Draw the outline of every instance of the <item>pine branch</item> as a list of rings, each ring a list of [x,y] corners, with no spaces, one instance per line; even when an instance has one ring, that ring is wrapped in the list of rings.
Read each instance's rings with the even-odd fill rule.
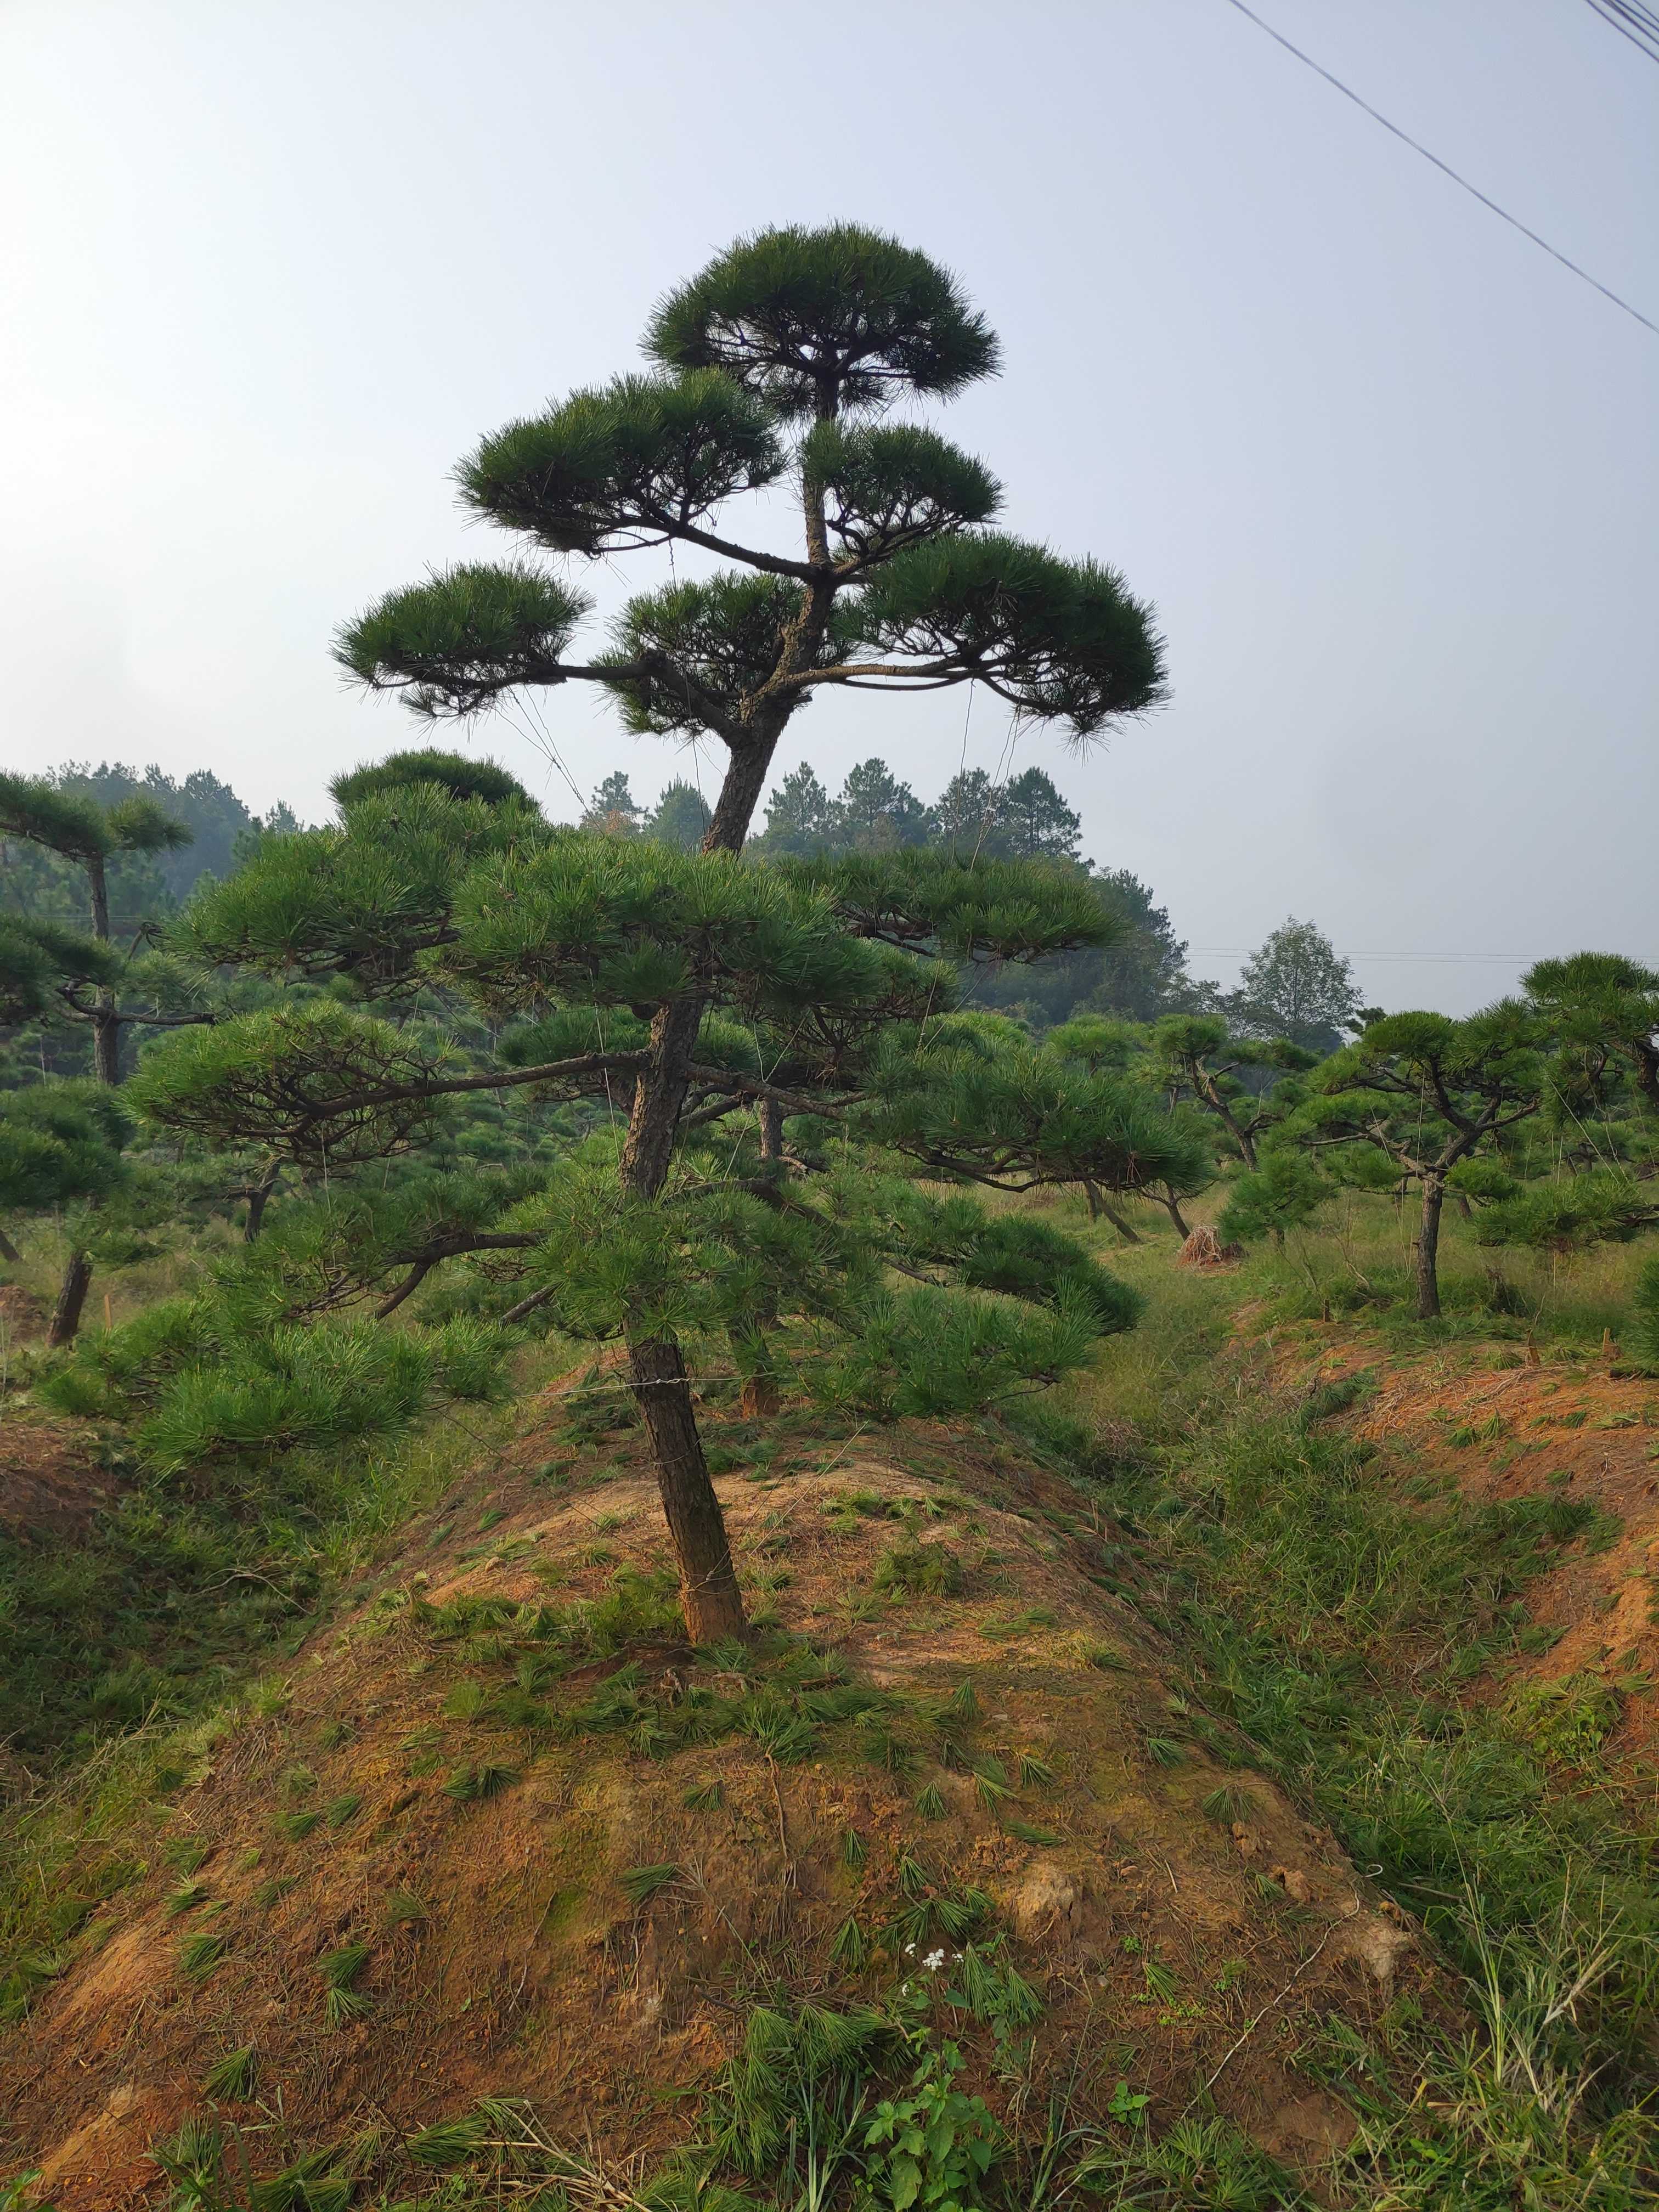
[[[381,1086],[302,1109],[306,1121],[329,1120],[386,1104],[416,1101],[444,1095],[497,1090],[537,1083],[573,1080],[580,1076],[636,1072],[647,1062],[647,1053],[593,1054],[527,1068],[418,1083]]]

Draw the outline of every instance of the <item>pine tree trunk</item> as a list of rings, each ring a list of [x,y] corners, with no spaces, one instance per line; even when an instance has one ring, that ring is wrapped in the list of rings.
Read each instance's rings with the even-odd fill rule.
[[[99,1082],[112,1086],[119,1083],[120,1022],[112,992],[102,986],[94,991],[94,1007],[92,1016],[94,1072]],[[106,882],[101,856],[94,856],[87,861],[93,934],[101,943],[108,943],[110,935]]]
[[[0,1261],[9,1264],[18,1264],[21,1260],[21,1254],[3,1230],[0,1228]]]
[[[274,1166],[259,1183],[250,1188],[247,1193],[247,1210],[242,1240],[250,1244],[257,1240],[261,1231],[264,1214],[277,1179],[278,1170]]]
[[[1443,1177],[1431,1175],[1424,1176],[1420,1227],[1416,1246],[1417,1316],[1420,1320],[1439,1316],[1441,1306],[1437,1274],[1437,1245],[1445,1188]]]
[[[630,1379],[653,1450],[660,1498],[680,1571],[682,1603],[690,1641],[702,1645],[745,1633],[746,1623],[722,1515],[703,1455],[679,1346],[669,1338],[642,1338],[629,1341]]]
[[[98,1082],[112,1086],[119,1083],[119,1019],[115,1011],[112,994],[100,988],[96,995],[96,1004],[92,1017],[94,1071]]]
[[[631,1382],[653,1447],[662,1504],[677,1557],[687,1632],[693,1643],[702,1644],[746,1632],[746,1622],[718,1498],[704,1458],[680,1347],[672,1336],[638,1334],[627,1331]],[[623,1188],[634,1196],[656,1198],[666,1180],[678,1116],[686,1090],[702,1009],[693,999],[666,1005],[653,1021],[649,1061],[639,1077],[619,1170]]]
[[[49,1326],[46,1340],[48,1347],[58,1348],[72,1343],[76,1334],[93,1273],[92,1256],[78,1249],[71,1253]]]
[[[1127,1244],[1139,1244],[1144,1241],[1131,1224],[1097,1189],[1092,1182],[1085,1182],[1085,1193],[1091,1200],[1091,1219],[1103,1216]]]
[[[1177,1199],[1171,1194],[1161,1200],[1173,1224],[1184,1241],[1191,1232],[1182,1214]]]
[[[632,1386],[653,1446],[662,1503],[678,1559],[687,1631],[695,1643],[746,1633],[747,1625],[719,1501],[703,1455],[679,1345],[672,1337],[630,1328],[626,1332]],[[638,1078],[618,1171],[623,1188],[632,1196],[654,1200],[667,1179],[679,1115],[689,1085],[702,1013],[701,1001],[691,997],[663,1006],[653,1021],[647,1065]],[[702,849],[706,853],[739,853],[763,790],[773,750],[792,707],[774,708],[769,725],[754,727],[748,743],[732,744],[732,756]]]
[[[776,1099],[768,1098],[761,1101],[758,1110],[759,1148],[762,1162],[781,1164],[782,1158],[783,1111]]]

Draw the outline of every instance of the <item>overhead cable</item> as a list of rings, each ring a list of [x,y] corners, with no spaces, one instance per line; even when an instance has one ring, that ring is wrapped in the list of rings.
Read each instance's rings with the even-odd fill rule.
[[[1559,251],[1374,106],[1354,90],[1255,13],[1243,0],[1229,0],[1229,3],[1280,46],[1334,87],[1390,133],[1436,167],[1479,202],[1657,337],[1659,325]]]

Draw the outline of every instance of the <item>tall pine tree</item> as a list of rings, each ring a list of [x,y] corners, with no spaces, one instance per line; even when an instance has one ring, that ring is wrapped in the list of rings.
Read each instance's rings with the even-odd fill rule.
[[[507,566],[460,565],[386,598],[344,630],[340,658],[369,690],[397,691],[422,716],[469,716],[523,688],[588,684],[611,694],[629,731],[715,741],[727,762],[701,857],[647,841],[543,839],[514,808],[434,799],[402,808],[399,837],[424,809],[428,878],[401,885],[395,914],[370,865],[378,820],[359,805],[328,848],[275,840],[273,873],[216,907],[197,933],[204,951],[370,975],[381,991],[434,963],[495,1007],[571,1009],[538,1079],[631,1085],[627,1131],[615,1165],[629,1229],[603,1255],[619,1270],[610,1288],[678,1558],[689,1629],[700,1640],[738,1628],[743,1615],[723,1523],[698,1437],[680,1334],[689,1303],[662,1294],[676,1141],[738,1098],[762,1110],[763,1158],[777,1163],[765,1111],[810,1109],[858,1033],[926,1012],[945,986],[918,953],[1024,957],[1108,938],[1097,907],[1054,874],[1022,881],[936,854],[853,855],[842,878],[773,876],[738,861],[780,741],[802,707],[826,687],[894,694],[976,681],[1026,719],[1089,738],[1161,696],[1162,651],[1147,611],[1115,573],[993,530],[1000,489],[986,468],[929,429],[878,419],[890,401],[950,398],[998,368],[999,344],[953,278],[925,256],[869,229],[771,230],[740,241],[659,304],[646,334],[653,368],[586,392],[487,438],[459,471],[465,503],[533,549]],[[245,1061],[220,1031],[150,1091],[152,1110],[236,1126],[331,1127],[371,1146],[411,1142],[451,1079],[377,1024],[250,1039]],[[532,550],[590,561],[676,544],[716,556],[723,568],[630,599],[599,653],[571,652],[588,600]],[[800,519],[799,547],[775,553],[727,535],[719,512],[732,496],[787,485]],[[722,1006],[787,1039],[804,1081],[791,1090],[771,1066],[721,1068],[707,1026]],[[628,1009],[639,1026],[619,1053],[607,1006]]]

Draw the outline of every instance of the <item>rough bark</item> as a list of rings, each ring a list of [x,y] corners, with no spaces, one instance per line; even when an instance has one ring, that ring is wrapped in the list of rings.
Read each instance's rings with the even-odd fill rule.
[[[93,1272],[93,1262],[89,1254],[77,1249],[70,1255],[48,1328],[46,1341],[49,1347],[58,1348],[73,1342],[78,1329]]]
[[[739,851],[763,789],[775,742],[757,742],[734,750],[703,845],[703,850]]]
[[[689,1639],[704,1644],[746,1632],[746,1623],[722,1515],[704,1459],[679,1346],[669,1338],[641,1338],[629,1343],[630,1381],[653,1447],[660,1497],[681,1576],[681,1595]]]
[[[1416,1261],[1417,1316],[1420,1320],[1437,1317],[1442,1310],[1437,1275],[1437,1244],[1446,1186],[1442,1176],[1431,1173],[1423,1177],[1421,1221],[1415,1248]]]
[[[113,1086],[119,1082],[120,1019],[112,992],[105,986],[96,988],[91,1020],[95,1075],[99,1082]],[[94,856],[86,862],[89,886],[93,935],[100,942],[107,944],[110,936],[106,881],[101,856]]]
[[[1185,1223],[1176,1198],[1172,1194],[1160,1200],[1170,1217],[1173,1225],[1184,1241],[1191,1233],[1188,1224]]]
[[[746,1632],[746,1622],[719,1503],[703,1454],[679,1345],[671,1337],[630,1328],[626,1332],[632,1386],[651,1438],[662,1502],[678,1561],[688,1632],[695,1642]],[[798,611],[785,629],[773,675],[740,724],[720,730],[730,750],[729,763],[702,848],[708,854],[741,852],[777,743],[798,702],[798,695],[776,689],[781,679],[811,665],[828,626],[834,587],[821,579],[805,586]],[[639,1073],[619,1169],[622,1187],[631,1195],[654,1200],[665,1182],[694,1058],[702,1004],[692,995],[662,1007],[653,1020],[645,1065]],[[822,489],[808,482],[802,498],[809,559],[825,564]]]
[[[274,1164],[266,1176],[258,1183],[248,1187],[246,1190],[247,1210],[243,1233],[244,1243],[250,1244],[256,1241],[261,1232],[265,1209],[277,1182],[279,1170]]]

